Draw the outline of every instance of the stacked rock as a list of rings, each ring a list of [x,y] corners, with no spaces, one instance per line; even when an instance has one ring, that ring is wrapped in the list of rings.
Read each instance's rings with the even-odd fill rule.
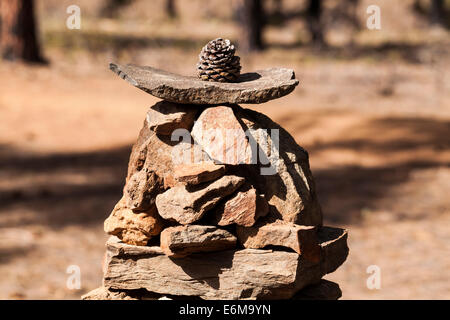
[[[309,167],[308,155],[284,129],[262,114],[241,107],[236,103],[261,103],[290,93],[298,83],[292,70],[277,68],[242,75],[239,83],[206,82],[190,77],[186,77],[151,68],[131,65],[122,66],[111,64],[111,69],[135,86],[163,99],[149,109],[146,119],[131,153],[123,195],[104,224],[106,232],[113,236],[108,240],[104,264],[103,287],[86,294],[83,299],[156,299],[163,296],[175,298],[228,299],[336,299],[340,297],[339,285],[321,279],[326,274],[334,271],[344,262],[348,254],[346,230],[322,226],[322,212],[316,196],[314,180]]]

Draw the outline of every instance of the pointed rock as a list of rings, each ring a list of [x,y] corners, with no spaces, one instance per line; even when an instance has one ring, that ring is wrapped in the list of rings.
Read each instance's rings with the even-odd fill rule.
[[[125,198],[122,198],[113,210],[109,217],[104,221],[104,229],[106,233],[116,236],[124,242],[128,244],[139,245],[144,246],[152,236],[158,235],[161,231],[163,227],[163,220],[159,217],[155,205],[149,211],[136,213],[126,207],[125,202]]]
[[[225,166],[215,164],[211,161],[207,162],[193,163],[180,164],[175,166],[174,171],[174,176],[175,180],[184,184],[191,185],[195,185],[217,179],[224,175],[225,171]]]
[[[241,164],[250,164],[252,160],[252,151],[245,133],[241,125],[234,115],[232,108],[224,106],[206,108],[194,124],[191,134],[194,139],[211,158],[217,163],[234,165]]]
[[[198,112],[198,107],[186,104],[181,104],[165,101],[160,101],[150,108],[147,114],[147,120],[149,129],[160,135],[171,135],[175,129],[185,129],[190,130],[194,123],[195,117]]]
[[[309,165],[308,153],[296,143],[295,139],[285,130],[266,116],[253,110],[235,107],[234,112],[248,134],[250,144],[258,150],[258,164],[235,169],[241,170],[251,184],[259,190],[263,190],[270,207],[270,215],[273,220],[279,219],[301,225],[309,225],[318,226],[322,225],[322,214],[316,193],[314,180]],[[240,171],[235,172],[240,175]]]
[[[258,195],[256,189],[247,187],[246,189],[241,188],[240,191],[229,199],[219,204],[214,210],[214,224],[221,226],[225,226],[233,224],[249,227],[255,224],[255,223],[258,218],[267,214],[269,209],[267,202],[263,195]]]
[[[184,257],[192,253],[203,252],[209,252],[226,250],[234,248],[237,240],[235,236],[229,232],[213,226],[193,225],[186,225],[182,226],[170,227],[163,230],[161,234],[161,248],[166,255],[172,257]]]
[[[165,219],[174,220],[181,224],[190,224],[200,219],[207,211],[211,209],[223,198],[231,194],[243,184],[245,179],[238,176],[229,175],[221,178],[207,185],[203,184],[187,189],[187,187],[182,185],[173,187],[156,197],[156,204],[159,214]]]
[[[249,248],[258,249],[270,246],[279,246],[289,248],[302,255],[308,260],[316,262],[320,260],[320,249],[317,234],[317,228],[313,226],[301,226],[279,220],[279,221],[261,226],[259,225],[251,227],[237,227],[237,235],[239,240],[245,248]]]

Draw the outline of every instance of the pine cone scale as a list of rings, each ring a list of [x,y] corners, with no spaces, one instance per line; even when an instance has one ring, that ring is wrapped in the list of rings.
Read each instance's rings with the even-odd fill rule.
[[[239,77],[241,68],[240,63],[240,58],[235,55],[235,48],[228,39],[217,38],[209,42],[202,49],[199,55],[199,60],[197,67],[198,77],[202,80],[206,81],[229,82],[235,82]]]

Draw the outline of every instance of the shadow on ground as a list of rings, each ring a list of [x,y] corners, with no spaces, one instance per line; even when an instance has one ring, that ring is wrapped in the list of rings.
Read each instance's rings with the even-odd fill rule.
[[[115,149],[84,153],[43,155],[25,154],[11,146],[0,145],[0,155],[1,179],[28,179],[29,183],[0,188],[0,225],[4,227],[12,227],[35,224],[39,224],[54,228],[75,224],[86,225],[101,223],[108,215],[115,204],[120,199],[127,168],[130,146],[122,146]],[[373,206],[381,199],[389,196],[390,189],[394,186],[408,181],[411,172],[420,169],[446,166],[450,164],[434,159],[422,159],[413,157],[415,150],[426,147],[442,151],[450,150],[448,135],[450,123],[431,119],[391,118],[379,118],[361,124],[361,128],[370,127],[359,136],[346,139],[339,139],[325,143],[316,143],[306,147],[311,154],[331,148],[361,150],[377,153],[383,153],[386,159],[386,165],[374,167],[364,167],[360,165],[332,167],[313,171],[320,201],[322,205],[326,219],[335,223],[355,223],[359,221],[362,209]],[[406,134],[400,138],[382,141],[374,141],[371,137],[377,132],[393,130],[403,128]],[[401,150],[409,151],[412,155],[403,162],[391,164],[389,159],[392,152]],[[82,180],[70,181],[71,176],[82,176]],[[38,182],[34,182],[33,177],[44,176]],[[69,179],[58,179],[65,175],[69,175]],[[13,214],[21,217],[14,219]]]

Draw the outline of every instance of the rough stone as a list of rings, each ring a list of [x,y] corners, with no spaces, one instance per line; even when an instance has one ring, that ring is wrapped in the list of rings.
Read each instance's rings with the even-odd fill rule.
[[[171,135],[175,129],[183,129],[190,130],[194,123],[195,117],[199,110],[194,106],[183,104],[179,104],[166,101],[160,101],[150,108],[147,114],[147,120],[149,129],[160,135]]]
[[[146,119],[136,142],[133,146],[130,157],[126,182],[124,188],[124,194],[126,198],[128,208],[139,211],[143,211],[153,206],[157,195],[161,193],[166,189],[176,184],[174,177],[174,166],[183,163],[189,163],[209,160],[208,156],[204,153],[198,145],[194,144],[192,138],[186,129],[184,133],[188,136],[183,136],[181,140],[172,141],[172,137],[159,135],[149,129],[149,123]]]
[[[234,248],[237,240],[235,236],[229,232],[218,228],[214,226],[192,225],[185,225],[166,228],[161,232],[160,244],[163,251],[167,256],[176,257],[184,257],[192,253],[205,252],[209,252],[227,250]]]
[[[295,300],[338,300],[342,296],[342,292],[338,284],[324,279],[321,279],[319,283],[310,285],[301,290],[297,293],[295,295],[292,299]]]
[[[146,245],[148,241],[151,237],[159,234],[163,227],[163,221],[158,214],[155,206],[145,212],[136,213],[126,207],[125,198],[123,197],[116,205],[108,218],[104,221],[104,229],[106,233],[117,236],[125,243],[137,245]]]
[[[320,251],[317,234],[317,228],[313,226],[302,226],[280,220],[273,223],[262,225],[258,224],[252,227],[237,227],[237,236],[241,244],[246,248],[250,248],[257,249],[272,246],[290,248],[307,259],[316,262],[320,260]]]
[[[196,185],[202,183],[211,181],[219,178],[224,175],[225,171],[225,165],[219,165],[215,164],[211,161],[206,162],[180,164],[175,166],[174,171],[174,176],[175,180],[184,184],[191,185]]]
[[[155,293],[149,292],[144,289],[136,290],[114,290],[103,287],[99,287],[89,292],[81,297],[82,300],[163,300],[163,296]]]
[[[316,194],[314,180],[309,165],[308,152],[298,145],[292,136],[285,130],[263,114],[251,110],[235,107],[235,115],[243,125],[244,130],[248,132],[249,141],[253,148],[258,149],[258,164],[235,169],[237,174],[243,174],[257,190],[263,190],[270,207],[270,214],[266,217],[272,221],[280,219],[301,225],[309,225],[318,226],[322,225],[322,212]]]
[[[316,263],[306,260],[303,256],[293,252],[251,249],[219,251],[219,252],[193,254],[183,259],[172,259],[164,254],[160,247],[134,246],[125,244],[112,237],[107,243],[107,260],[104,278],[104,286],[116,290],[132,290],[144,288],[148,291],[163,294],[181,296],[197,296],[204,299],[288,299],[292,297],[300,290],[308,285],[316,283],[326,274],[331,272],[345,261],[348,251],[346,244],[346,231],[341,229],[332,229],[321,233],[319,240],[321,249],[329,252],[323,255],[320,262]],[[338,257],[335,261],[326,260]]]
[[[235,116],[232,108],[224,106],[218,106],[205,109],[201,114],[195,123],[192,129],[191,134],[194,139],[209,156],[213,160],[218,163],[234,165],[241,164],[248,164],[252,163],[252,152],[245,133],[241,125]]]
[[[214,224],[221,226],[225,226],[233,224],[249,227],[255,224],[257,219],[267,214],[269,209],[267,202],[263,196],[257,193],[256,189],[247,187],[243,188],[229,199],[221,202],[214,210]]]
[[[176,103],[195,104],[235,104],[239,103],[252,104],[262,103],[274,99],[279,98],[292,92],[299,82],[295,77],[294,71],[290,69],[280,68],[274,68],[258,71],[251,73],[242,74],[236,83],[205,82],[194,77],[184,76],[145,66],[127,65],[118,65],[110,62],[110,69],[122,78],[134,86],[150,94],[162,99]]]
[[[200,219],[207,211],[211,209],[223,198],[232,193],[244,183],[245,179],[241,177],[232,175],[228,175],[208,184],[203,184],[188,188],[182,185],[173,187],[156,197],[156,204],[159,214],[165,219],[176,221],[181,224],[190,224]]]

